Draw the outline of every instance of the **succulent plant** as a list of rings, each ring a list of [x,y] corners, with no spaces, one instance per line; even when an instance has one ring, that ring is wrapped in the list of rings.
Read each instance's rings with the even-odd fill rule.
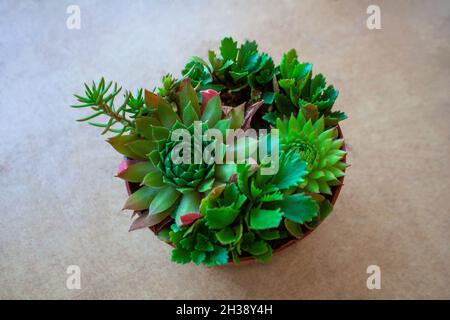
[[[135,121],[138,117],[149,115],[152,111],[148,109],[145,105],[142,93],[142,89],[137,90],[135,97],[130,91],[126,91],[124,95],[124,100],[118,108],[115,105],[115,99],[122,89],[115,82],[112,86],[112,82],[106,83],[105,79],[101,78],[97,85],[94,81],[90,87],[85,82],[85,96],[75,95],[80,104],[70,106],[74,108],[89,108],[95,112],[76,121],[82,122],[87,121],[90,125],[103,128],[102,134],[112,132],[121,135],[126,132],[131,131],[136,127]],[[92,122],[91,120],[101,116],[106,116],[110,118],[106,123]]]
[[[347,166],[342,160],[346,152],[341,149],[343,143],[343,139],[338,139],[338,132],[335,127],[325,130],[324,120],[323,116],[314,123],[311,119],[307,120],[303,113],[299,112],[296,118],[292,114],[288,120],[282,120],[278,118],[276,122],[276,128],[279,129],[279,137],[282,150],[288,151],[289,150],[299,154],[301,159],[308,164],[306,168],[308,172],[304,180],[299,186],[309,192],[318,193],[331,194],[330,186],[335,186],[340,184],[338,178],[344,176],[344,171]]]
[[[277,69],[277,79],[278,85],[281,89],[276,92],[274,100],[275,110],[264,115],[264,119],[274,125],[277,117],[288,117],[292,114],[297,114],[300,110],[309,118],[317,119],[320,116],[325,116],[325,125],[328,127],[334,125],[339,121],[346,119],[346,115],[341,111],[331,112],[332,107],[338,96],[338,92],[333,85],[326,86],[326,79],[322,74],[312,75],[312,64],[308,63],[300,63],[295,49],[291,49],[287,53],[283,54],[280,65]]]
[[[279,66],[275,66],[271,57],[258,51],[256,42],[246,41],[239,46],[230,36],[221,41],[219,54],[209,50],[208,61],[198,57],[191,58],[178,79],[169,74],[163,76],[161,86],[151,91],[140,89],[134,94],[125,90],[122,102],[115,104],[122,87],[102,79],[97,83],[85,84],[85,95],[75,95],[79,103],[73,108],[90,109],[92,113],[78,120],[103,129],[102,134],[110,132],[115,134],[107,140],[115,150],[125,157],[116,176],[126,181],[131,193],[123,208],[134,211],[130,231],[151,226],[160,239],[173,245],[172,260],[178,263],[192,263],[213,266],[227,264],[231,257],[236,264],[244,257],[252,257],[261,262],[270,261],[274,250],[293,238],[300,238],[323,221],[331,213],[336,194],[332,187],[340,185],[345,168],[343,145],[335,125],[346,117],[343,112],[331,111],[339,92],[331,85],[327,86],[323,74],[312,75],[312,64],[300,63],[296,51],[292,49],[283,55]],[[260,129],[278,129],[280,148],[278,171],[268,175],[266,169],[273,163],[266,163],[252,152],[276,135],[259,135],[258,140],[239,137],[237,145],[227,145],[228,129]],[[243,164],[209,161],[204,158],[204,150],[209,150],[209,160],[223,159],[230,149],[234,151],[246,151],[248,162]],[[208,129],[216,129],[227,143],[203,134]],[[197,150],[202,150],[199,159]]]
[[[126,167],[122,168],[117,176],[129,182],[140,183],[141,187],[128,198],[124,208],[136,211],[147,210],[134,221],[131,227],[132,230],[153,225],[171,215],[178,224],[182,224],[180,217],[185,214],[198,212],[202,194],[208,191],[218,184],[227,182],[234,170],[234,166],[230,164],[205,163],[203,160],[197,164],[191,158],[189,163],[174,164],[172,155],[180,144],[187,142],[175,139],[174,134],[177,129],[185,129],[190,135],[190,150],[194,151],[195,143],[200,143],[202,149],[215,142],[205,141],[203,135],[197,138],[194,134],[195,121],[199,122],[201,129],[215,128],[224,133],[236,120],[233,113],[229,118],[224,118],[218,94],[206,96],[200,105],[196,92],[187,80],[183,80],[176,94],[176,101],[169,101],[153,93],[146,91],[146,104],[153,112],[151,117],[142,117],[137,120],[137,132],[143,135],[125,135],[108,139],[112,146],[118,151],[131,158],[145,161],[134,163],[127,162]],[[210,155],[215,156],[215,151],[223,152],[224,145],[220,145],[218,150],[214,150]],[[190,158],[194,154],[182,155]]]
[[[183,245],[183,241],[191,243],[195,239],[208,239],[210,252],[219,252],[221,257],[224,255],[223,251],[218,251],[217,247],[226,248],[227,257],[230,252],[235,263],[239,263],[239,258],[244,252],[262,262],[270,261],[272,254],[272,242],[287,237],[296,224],[304,224],[312,221],[318,215],[319,206],[314,199],[303,193],[296,193],[297,185],[303,182],[303,178],[307,173],[305,169],[307,164],[301,160],[297,153],[292,152],[280,155],[280,169],[276,175],[261,175],[261,168],[252,168],[249,164],[238,165],[236,182],[216,187],[200,202],[200,215],[196,216],[196,220],[192,225],[188,225],[171,232],[171,241],[176,245],[171,257],[174,262],[186,263],[192,261],[196,263],[204,262],[196,259],[198,255],[196,247]],[[225,264],[228,259],[205,260],[207,265],[216,264]],[[290,228],[286,229],[286,223]],[[192,240],[182,240],[187,238]]]
[[[229,105],[238,105],[249,100],[258,101],[263,100],[268,104],[272,104],[274,93],[272,87],[272,81],[275,74],[275,67],[272,59],[269,55],[259,52],[256,42],[246,41],[238,47],[238,43],[230,37],[226,37],[221,41],[220,50],[220,56],[211,50],[208,53],[208,62],[199,57],[193,57],[181,73],[190,78],[194,86],[199,90],[213,89],[221,92],[226,104]]]

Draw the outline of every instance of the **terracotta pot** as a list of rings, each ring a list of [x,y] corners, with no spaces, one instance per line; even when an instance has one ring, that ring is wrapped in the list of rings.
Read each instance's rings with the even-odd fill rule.
[[[318,226],[311,230],[306,231],[301,238],[293,238],[289,239],[284,243],[272,250],[274,254],[282,250],[303,239],[314,231]],[[341,184],[332,188],[332,193],[330,201],[333,206],[334,206],[337,200],[343,184],[345,176],[338,178]],[[148,228],[156,235],[168,224],[172,224],[173,219],[169,217],[156,225]],[[130,183],[125,180],[125,183],[128,195],[135,191],[139,188],[139,184],[134,183]],[[247,263],[257,261],[251,256],[240,257],[240,263]],[[339,125],[337,125],[338,137],[342,139],[344,138],[342,131]],[[346,151],[345,142],[340,149]],[[231,258],[227,265],[233,264],[234,265],[233,261],[232,262]],[[342,161],[346,162],[346,156],[345,154]]]

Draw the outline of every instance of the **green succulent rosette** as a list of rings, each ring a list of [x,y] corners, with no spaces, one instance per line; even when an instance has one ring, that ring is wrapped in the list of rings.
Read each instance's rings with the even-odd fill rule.
[[[278,118],[276,122],[276,127],[279,131],[279,137],[282,150],[296,152],[307,164],[306,169],[308,173],[305,177],[303,182],[298,185],[309,192],[318,193],[331,194],[331,186],[336,186],[340,184],[339,178],[343,176],[347,164],[342,160],[346,152],[340,149],[344,143],[343,139],[338,139],[338,132],[337,128],[332,128],[325,130],[324,116],[314,122],[310,119],[306,120],[304,114],[300,112],[296,117],[292,115],[288,120],[282,120]]]
[[[115,149],[133,160],[126,160],[124,166],[119,170],[118,177],[132,183],[140,183],[140,188],[129,196],[124,208],[140,212],[139,217],[132,223],[131,230],[155,225],[170,216],[175,219],[176,223],[181,224],[180,217],[186,214],[198,212],[200,201],[204,194],[217,185],[226,183],[234,171],[234,166],[230,164],[205,163],[202,158],[198,164],[192,162],[188,163],[182,162],[176,165],[173,161],[172,154],[179,144],[189,144],[193,153],[198,143],[201,150],[214,143],[211,155],[215,156],[216,151],[223,154],[225,146],[217,144],[213,141],[206,141],[202,135],[197,136],[193,133],[197,124],[201,132],[213,128],[218,130],[224,134],[233,125],[239,125],[239,120],[234,119],[237,113],[230,113],[227,117],[222,110],[220,98],[217,94],[204,103],[200,105],[197,93],[190,84],[189,80],[184,80],[180,84],[175,95],[175,100],[164,98],[148,91],[145,92],[145,103],[151,111],[151,116],[141,117],[136,120],[137,128],[135,133],[112,138],[108,140]],[[174,139],[174,135],[180,128],[190,135],[188,141]]]

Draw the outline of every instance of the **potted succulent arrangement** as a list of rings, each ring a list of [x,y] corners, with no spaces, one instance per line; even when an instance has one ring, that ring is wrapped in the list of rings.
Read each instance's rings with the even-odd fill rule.
[[[103,133],[114,134],[108,140],[112,147],[124,157],[116,176],[125,181],[129,196],[123,208],[133,212],[130,230],[149,228],[162,240],[173,246],[172,261],[179,263],[192,263],[214,266],[253,260],[266,263],[271,260],[273,253],[304,237],[317,227],[331,212],[341,189],[346,168],[344,140],[338,122],[347,118],[343,112],[331,110],[339,92],[331,85],[327,86],[323,74],[313,75],[312,64],[300,62],[294,48],[284,54],[277,66],[269,55],[259,52],[256,43],[247,41],[239,46],[231,37],[221,40],[220,52],[209,51],[207,60],[197,57],[190,58],[178,80],[170,75],[163,76],[161,87],[151,90],[124,91],[122,100],[117,104],[118,97],[122,90],[118,85],[101,79],[98,83],[85,84],[85,96],[75,95],[79,103],[73,108],[89,108],[94,112],[80,120],[101,128]],[[247,135],[250,130],[257,133],[252,136]],[[245,159],[237,159],[239,152]],[[276,158],[276,169],[271,168]]]

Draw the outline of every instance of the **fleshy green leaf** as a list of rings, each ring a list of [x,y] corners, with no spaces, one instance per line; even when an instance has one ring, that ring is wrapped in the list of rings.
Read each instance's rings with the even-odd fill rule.
[[[332,212],[333,208],[332,204],[327,200],[320,202],[320,220],[322,221]]]
[[[242,250],[246,251],[255,256],[264,254],[265,253],[268,251],[270,246],[264,241],[262,240],[258,240],[260,241],[256,241],[249,243],[245,243],[241,246]]]
[[[199,119],[196,112],[192,106],[192,104],[189,100],[187,107],[186,105],[184,109],[182,115],[184,124],[187,126],[189,126]]]
[[[193,262],[197,265],[199,265],[205,260],[206,256],[205,252],[201,251],[193,251],[192,253],[191,251],[191,256],[192,262]]]
[[[287,189],[296,186],[303,181],[303,176],[307,175],[306,168],[307,164],[303,161],[300,158],[296,153],[291,153],[280,157],[280,162],[279,169],[278,173],[274,175],[271,181],[275,185],[280,189]]]
[[[254,256],[256,260],[263,263],[267,263],[271,261],[272,259],[272,249],[268,244],[268,248],[267,252],[264,253],[259,255]]]
[[[163,177],[160,171],[150,171],[152,172],[148,172],[144,177],[142,181],[141,179],[143,185],[144,185],[156,188],[160,188],[164,186],[164,183],[162,177]]]
[[[174,248],[172,251],[171,261],[182,264],[189,263],[191,260],[191,256],[190,252],[182,248],[178,247]]]
[[[132,231],[140,229],[149,227],[155,225],[159,223],[169,216],[171,212],[170,209],[155,215],[150,214],[148,211],[143,214],[142,214],[133,221],[128,231]]]
[[[216,232],[216,236],[219,241],[223,244],[228,244],[232,243],[236,240],[237,236],[236,235],[230,227],[226,227],[218,232]]]
[[[152,131],[151,127],[154,126],[161,126],[161,124],[157,119],[149,117],[140,117],[135,120],[136,124],[136,128],[138,132],[142,134],[146,139],[151,141],[152,139]]]
[[[219,207],[217,208],[210,208],[206,209],[206,216],[205,214],[206,224],[212,229],[221,229],[231,224],[236,218],[240,211],[231,207]]]
[[[222,113],[220,97],[218,96],[213,96],[208,102],[202,115],[201,120],[205,122],[206,120],[209,128],[213,128],[217,122],[218,121],[220,120]]]
[[[128,144],[139,139],[136,135],[122,135],[120,136],[112,137],[107,140],[108,144],[109,142],[113,148],[120,153],[132,159],[139,160],[146,160],[146,158],[140,156],[132,151],[127,145]]]
[[[200,199],[200,195],[198,192],[194,191],[188,191],[184,193],[183,192],[181,199],[181,200],[176,210],[173,215],[178,225],[181,225],[182,221],[181,223],[180,217],[186,214],[191,213],[198,213],[199,211]]]
[[[180,87],[178,94],[177,92],[178,104],[180,108],[181,114],[184,114],[184,107],[188,105],[190,103],[192,107],[195,111],[198,119],[200,116],[200,108],[196,91],[194,89],[191,84],[189,80],[189,78],[187,78],[182,81],[181,80]]]
[[[126,145],[132,152],[138,155],[142,158],[147,158],[147,154],[156,149],[157,147],[156,143],[146,140],[136,140]]]
[[[152,201],[158,192],[158,189],[155,189],[147,186],[143,186],[135,192],[134,193],[130,195],[125,204],[123,209],[129,209],[137,211],[148,209],[149,206]]]
[[[221,42],[220,51],[221,55],[224,60],[235,60],[238,52],[237,46],[237,42],[233,41],[234,40],[230,37],[226,37],[228,38],[224,38]]]
[[[299,238],[303,237],[303,232],[300,224],[287,219],[285,219],[284,222],[286,228],[291,235],[297,238]]]
[[[165,102],[162,98],[158,102],[158,107],[157,111],[158,117],[165,128],[170,129],[171,129],[174,124],[178,121],[181,122],[181,120],[175,111],[173,111],[172,107],[169,103]]]
[[[217,179],[218,180],[222,182],[226,182],[230,179],[232,175],[236,173],[236,165],[234,164],[219,164],[215,166],[215,175]]]
[[[253,209],[250,213],[250,227],[253,229],[260,230],[264,229],[277,228],[281,221],[282,213],[279,209],[271,210],[257,209]]]
[[[166,128],[158,126],[153,126],[152,129],[152,133],[153,139],[157,141],[167,139],[169,135],[169,130]]]
[[[155,170],[155,168],[150,162],[146,161],[147,162],[139,162],[134,164],[128,165],[126,169],[120,172],[117,176],[118,177],[124,180],[131,182],[137,183],[142,182],[145,176],[151,171]]]
[[[214,250],[214,246],[213,245],[207,237],[202,234],[197,234],[195,249],[201,251],[212,251]]]
[[[244,115],[245,107],[245,103],[242,104],[233,108],[232,109],[229,113],[231,120],[230,128],[233,129],[240,129],[244,122]]]
[[[319,208],[318,204],[310,197],[302,193],[298,194],[294,194],[287,196],[282,200],[276,202],[276,206],[279,207],[285,217],[288,219],[298,223],[303,223],[307,222],[312,221],[313,218],[317,216]]]
[[[151,203],[149,209],[151,214],[156,214],[165,210],[172,206],[177,200],[179,198],[180,194],[180,193],[170,186],[168,186],[162,189],[158,189],[157,188],[158,192]]]
[[[260,231],[259,232],[259,236],[264,240],[275,240],[280,238],[281,236],[279,231],[277,230],[262,230]]]
[[[214,246],[214,250],[212,254],[211,253],[211,258],[206,263],[207,266],[224,265],[228,263],[228,253],[227,249],[219,246]]]

